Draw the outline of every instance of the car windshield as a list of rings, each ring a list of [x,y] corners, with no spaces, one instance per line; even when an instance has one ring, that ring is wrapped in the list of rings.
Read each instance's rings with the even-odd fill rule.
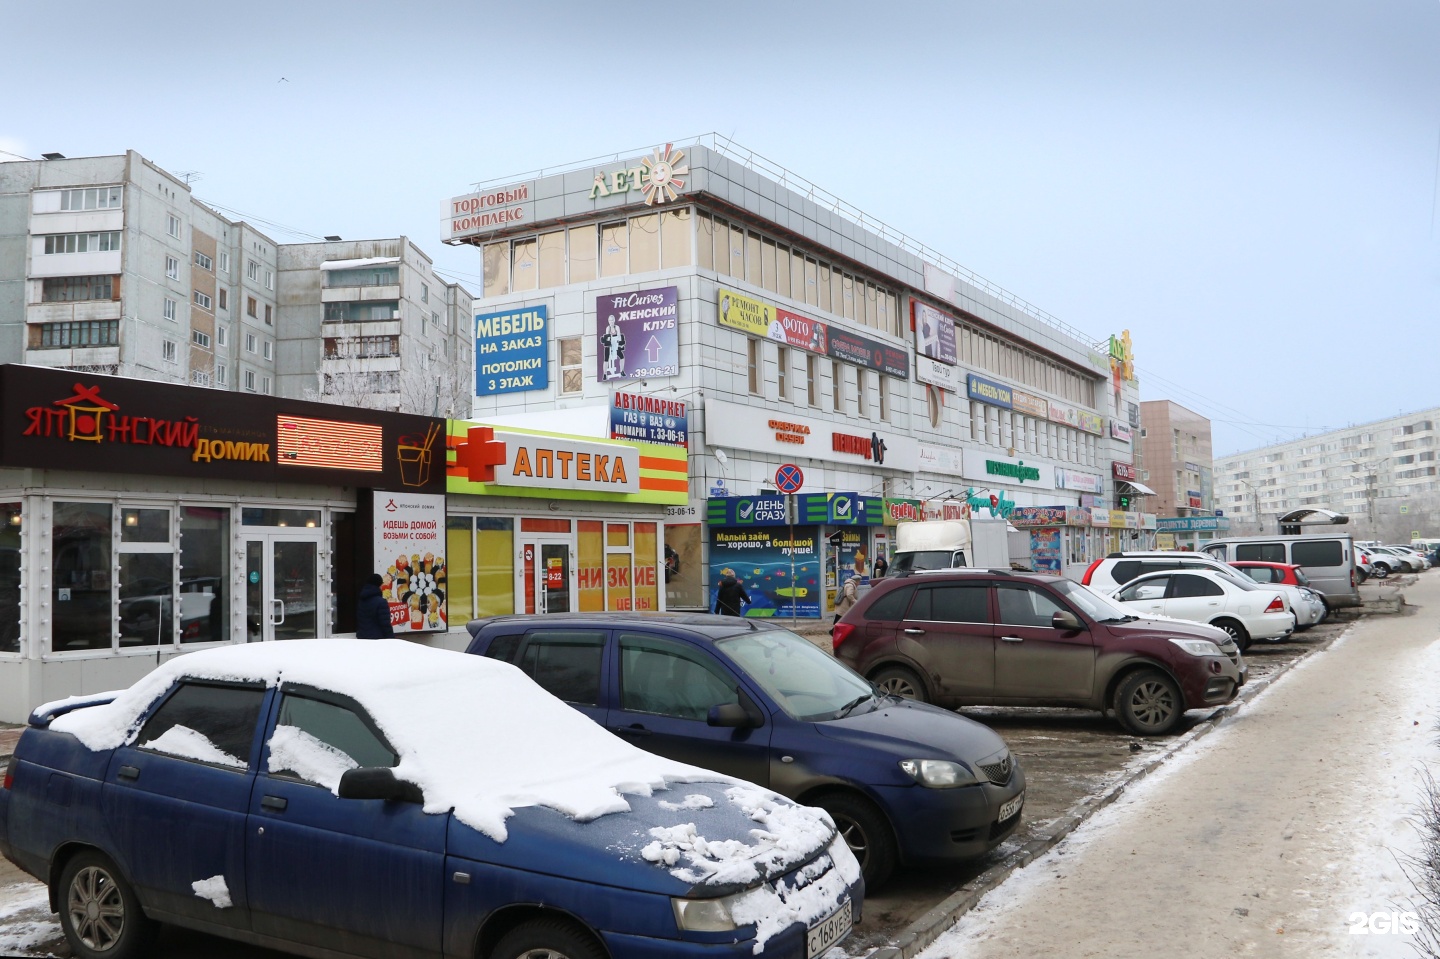
[[[943,569],[950,568],[952,564],[953,554],[951,550],[929,550],[897,553],[889,570],[894,573],[926,569]]]
[[[1294,574],[1298,583],[1303,586],[1310,586],[1310,581],[1302,569],[1296,567]]]
[[[715,646],[779,704],[786,714],[798,721],[824,721],[838,718],[875,699],[875,689],[864,679],[804,638],[784,628],[744,633],[718,641]]]
[[[1101,622],[1132,621],[1138,618],[1129,608],[1105,595],[1088,587],[1065,580],[1058,580],[1053,585],[1067,600],[1079,607],[1090,617]]]
[[[1251,577],[1230,569],[1207,569],[1207,570],[1245,590],[1252,591],[1262,589]]]

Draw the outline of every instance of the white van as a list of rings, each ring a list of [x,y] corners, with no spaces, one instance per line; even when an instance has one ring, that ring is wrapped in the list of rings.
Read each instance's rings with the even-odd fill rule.
[[[1225,538],[1212,541],[1202,548],[1205,553],[1223,562],[1242,561],[1275,562],[1302,566],[1310,582],[1310,588],[1322,594],[1328,609],[1361,606],[1362,600],[1358,591],[1353,539],[1349,534],[1331,535],[1281,535]]]

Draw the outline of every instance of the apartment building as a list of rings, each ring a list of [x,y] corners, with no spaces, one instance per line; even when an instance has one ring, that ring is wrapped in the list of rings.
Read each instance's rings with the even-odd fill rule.
[[[1249,529],[1274,530],[1276,517],[1290,510],[1305,507],[1325,508],[1350,515],[1350,530],[1358,538],[1407,543],[1413,535],[1432,536],[1440,532],[1440,482],[1436,426],[1440,421],[1440,408],[1433,408],[1220,457],[1216,469],[1216,505]]]
[[[1144,466],[1141,478],[1156,494],[1149,504],[1161,518],[1213,513],[1213,461],[1211,426],[1209,419],[1170,400],[1154,400],[1140,402],[1141,429],[1138,444]]]

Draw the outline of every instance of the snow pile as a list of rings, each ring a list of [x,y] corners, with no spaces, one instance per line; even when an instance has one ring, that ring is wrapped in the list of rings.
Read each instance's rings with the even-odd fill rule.
[[[684,800],[679,802],[674,802],[663,800],[656,802],[661,809],[669,811],[696,810],[713,807],[714,801],[708,796],[701,794],[691,794],[686,796]]]
[[[196,896],[209,901],[216,907],[221,909],[230,908],[233,904],[224,875],[217,875],[208,879],[192,882],[191,886]]]
[[[63,934],[57,920],[50,910],[48,892],[43,884],[26,882],[0,888],[0,955],[6,956],[55,954],[48,946],[60,947],[63,943]]]
[[[645,860],[670,866],[673,875],[687,883],[748,884],[756,878],[801,860],[831,839],[835,829],[828,816],[821,811],[797,805],[772,792],[752,786],[736,786],[725,790],[727,799],[761,827],[749,831],[753,844],[737,840],[708,840],[699,834],[694,823],[652,828],[648,834],[654,839],[640,851]]]
[[[308,781],[317,783],[338,794],[339,781],[347,770],[359,767],[355,760],[341,751],[294,726],[278,725],[269,742],[270,749],[267,771],[271,773],[289,771]]]
[[[619,739],[541,688],[513,666],[490,659],[393,640],[319,639],[296,643],[245,644],[198,651],[167,661],[108,704],[79,709],[56,719],[50,728],[72,734],[91,750],[108,750],[135,740],[142,715],[180,676],[212,680],[302,684],[350,696],[363,706],[401,758],[394,774],[424,791],[425,811],[439,814],[453,809],[457,818],[500,843],[507,837],[506,820],[518,806],[546,806],[581,821],[631,809],[624,795],[645,795],[676,782],[734,782],[725,776],[647,753]],[[785,827],[782,812],[771,828]],[[812,849],[824,840],[809,840]]]
[[[841,836],[836,836],[825,854],[799,871],[791,884],[781,880],[761,886],[738,897],[731,909],[732,919],[740,925],[755,924],[756,943],[752,951],[758,955],[771,937],[797,922],[808,926],[830,914],[844,898],[849,887],[858,880],[861,871],[858,862]]]
[[[169,755],[241,769],[246,768],[247,762],[223,751],[202,734],[188,727],[177,724],[155,739],[142,744],[142,748],[150,749]]]

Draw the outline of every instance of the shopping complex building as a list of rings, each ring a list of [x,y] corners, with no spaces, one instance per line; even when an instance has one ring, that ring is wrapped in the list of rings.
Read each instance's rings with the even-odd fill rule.
[[[1070,571],[1113,549],[1153,544],[1154,516],[1137,505],[1150,490],[1136,477],[1132,445],[1140,421],[1129,334],[1090,338],[799,177],[717,135],[691,142],[484,183],[443,203],[441,233],[446,242],[476,246],[485,278],[476,309],[476,420],[498,430],[540,431],[570,440],[639,439],[687,458],[685,482],[665,506],[666,606],[705,609],[721,572],[734,570],[753,597],[751,614],[817,616],[828,611],[837,583],[892,549],[898,524],[922,518],[994,514],[1032,531],[1030,560],[1041,570]],[[616,503],[583,521],[570,500],[547,504],[497,502],[475,511],[474,524],[515,521],[550,535],[558,571],[547,582],[565,608],[599,608],[607,597],[581,590],[600,570],[599,530],[654,505]],[[788,510],[782,487],[795,478],[802,483]],[[512,547],[512,564],[530,563],[529,553]],[[778,468],[798,466],[777,485]]]

